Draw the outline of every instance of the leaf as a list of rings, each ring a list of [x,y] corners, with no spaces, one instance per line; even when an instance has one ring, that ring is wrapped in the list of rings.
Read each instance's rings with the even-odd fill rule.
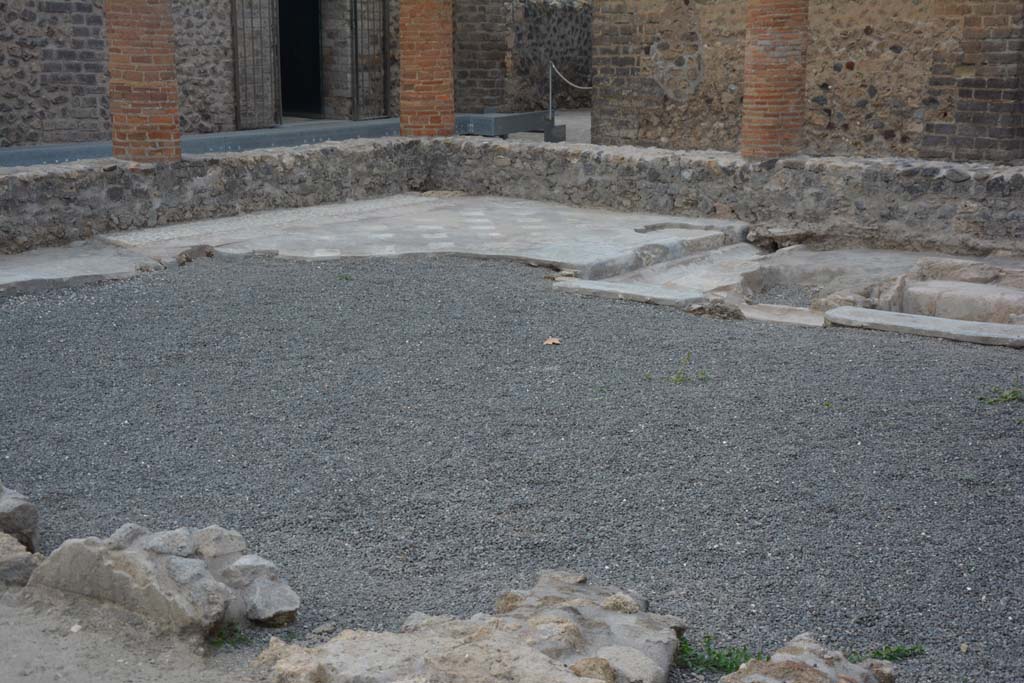
[[[557,346],[562,344],[561,339],[554,337],[549,337],[544,341],[544,345],[549,346]]]

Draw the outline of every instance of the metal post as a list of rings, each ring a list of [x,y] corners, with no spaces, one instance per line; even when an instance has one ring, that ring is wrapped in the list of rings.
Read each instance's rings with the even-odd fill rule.
[[[553,82],[553,72],[554,66],[553,62],[549,62],[549,109],[548,118],[553,126],[555,120],[554,107]]]

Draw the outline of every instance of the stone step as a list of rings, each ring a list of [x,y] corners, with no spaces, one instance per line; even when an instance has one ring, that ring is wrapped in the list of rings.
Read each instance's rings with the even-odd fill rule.
[[[128,249],[119,248],[93,241],[83,241],[60,247],[48,247],[0,257],[0,295],[25,293],[47,289],[131,278],[141,272],[163,270],[165,266],[158,261]]]
[[[905,333],[980,344],[1024,348],[1024,324],[1007,324],[978,322],[853,307],[838,307],[825,313],[826,324],[848,327]]]
[[[1024,290],[997,285],[943,280],[927,280],[908,283],[903,295],[901,311],[905,313],[941,317],[969,321],[1001,323],[1024,323]]]
[[[822,312],[800,307],[770,304],[742,304],[738,307],[747,320],[795,325],[819,328],[825,326],[825,318]]]
[[[598,245],[593,249],[584,244],[576,243],[565,243],[544,248],[532,261],[576,269],[583,278],[591,280],[603,280],[618,277],[665,263],[677,261],[698,254],[715,251],[729,243],[730,237],[723,232],[703,230],[673,229],[663,233],[650,234],[648,241],[611,256],[604,255],[588,259],[588,252],[608,252],[607,245]]]
[[[738,243],[745,242],[751,226],[745,222],[736,220],[699,217],[674,217],[664,222],[653,223],[640,228],[635,228],[635,232],[644,233],[670,229],[707,230],[721,232],[726,235],[731,243]]]
[[[602,280],[569,279],[557,282],[553,286],[557,289],[602,298],[622,300],[685,308],[690,305],[705,301],[704,293],[697,291],[689,291],[646,284],[617,282]]]
[[[721,248],[702,252],[617,276],[611,279],[617,282],[647,284],[674,289],[707,292],[726,289],[741,291],[745,275],[755,271],[761,266],[764,258],[763,252],[753,245],[742,243],[722,246]]]

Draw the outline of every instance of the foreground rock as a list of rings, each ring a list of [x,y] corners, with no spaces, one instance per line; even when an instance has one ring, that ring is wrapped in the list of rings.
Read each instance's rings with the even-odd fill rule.
[[[28,551],[26,547],[16,538],[6,533],[0,532],[0,589],[4,586],[23,586],[27,584],[32,573],[42,561],[42,556]]]
[[[646,601],[618,589],[588,585],[584,576],[560,572],[542,572],[531,591],[512,591],[498,599],[495,615],[480,614],[468,619],[412,614],[397,634],[347,630],[320,647],[308,648],[286,644],[274,638],[260,660],[271,667],[276,683],[380,683],[433,680],[455,682],[515,681],[519,683],[580,683],[581,679],[611,683],[665,683],[684,626],[678,618],[648,613]]]
[[[38,531],[38,513],[34,505],[21,493],[5,487],[0,482],[0,531],[14,537],[30,552],[34,552],[39,548]]]
[[[720,683],[896,683],[892,663],[876,660],[869,660],[856,664],[849,661],[841,652],[829,650],[815,641],[811,635],[806,633],[796,637],[775,653],[766,661],[752,661],[742,665],[739,671],[723,678]]]
[[[242,623],[250,621],[263,625],[283,625],[295,619],[300,599],[281,578],[274,564],[256,555],[246,554],[247,545],[239,533],[214,526],[199,530],[186,528],[154,533],[135,524],[126,524],[105,540],[93,537],[66,541],[33,573],[29,586],[53,589],[110,602],[149,618],[159,627],[183,633],[208,634],[225,622]]]

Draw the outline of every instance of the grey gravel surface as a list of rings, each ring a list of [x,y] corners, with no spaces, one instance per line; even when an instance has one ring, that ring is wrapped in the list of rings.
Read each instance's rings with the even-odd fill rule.
[[[929,654],[902,667],[901,682],[1024,680],[1024,467],[1024,403],[985,406],[978,395],[1024,377],[1021,352],[865,331],[799,328],[689,316],[673,309],[584,298],[552,291],[541,271],[506,263],[419,257],[303,264],[261,259],[203,263],[112,284],[0,300],[0,477],[42,508],[44,546],[50,550],[66,537],[108,533],[127,520],[158,528],[215,523],[240,529],[258,552],[277,561],[304,601],[300,630],[332,621],[343,627],[394,628],[412,611],[466,614],[490,608],[497,593],[527,584],[537,568],[568,567],[650,596],[654,609],[684,616],[696,641],[707,632],[729,643],[769,649],[802,631],[815,631],[835,646],[865,651],[885,644],[923,644]],[[687,351],[693,354],[685,383],[669,382]],[[561,338],[562,346],[543,346],[549,334]]]
[[[791,306],[809,308],[815,297],[819,296],[818,292],[810,288],[794,285],[777,285],[755,293],[752,299],[753,303]]]

